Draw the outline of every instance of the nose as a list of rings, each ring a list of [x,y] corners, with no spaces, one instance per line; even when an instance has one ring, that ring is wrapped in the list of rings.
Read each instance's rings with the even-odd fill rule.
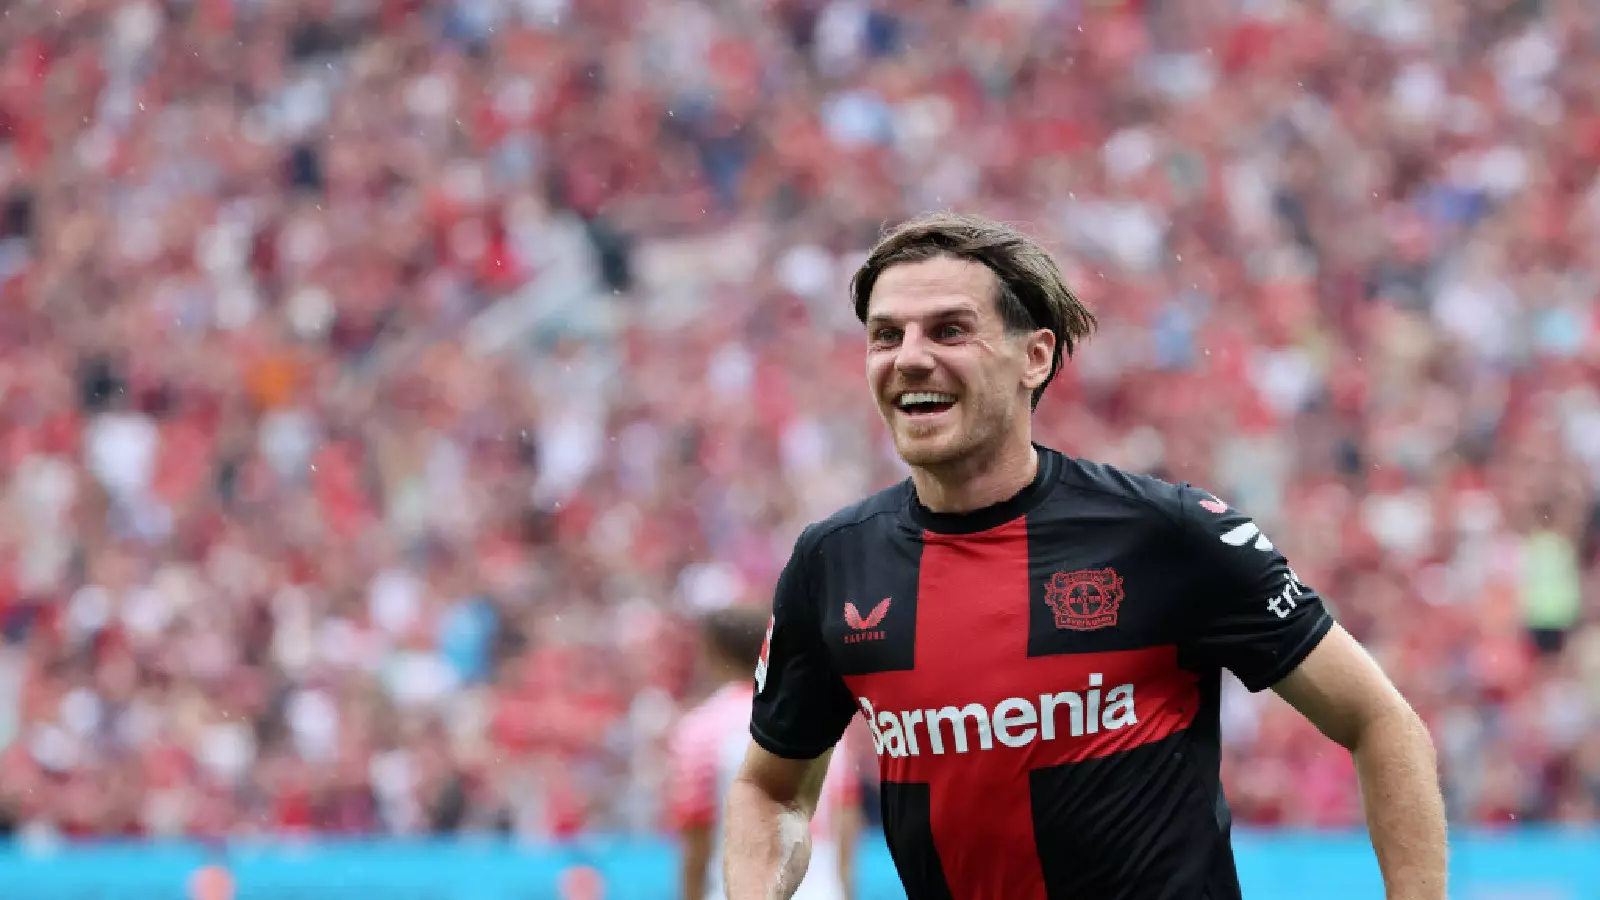
[[[895,358],[895,368],[898,372],[914,375],[926,374],[934,367],[934,361],[929,342],[918,328],[908,328],[902,336]]]

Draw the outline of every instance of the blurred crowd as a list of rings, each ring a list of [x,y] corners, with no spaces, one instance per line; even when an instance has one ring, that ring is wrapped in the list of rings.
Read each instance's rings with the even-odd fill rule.
[[[884,224],[933,207],[983,212],[1021,224],[1053,247],[1103,324],[1038,409],[1038,438],[1063,450],[1204,487],[1253,515],[1395,678],[1434,730],[1452,817],[1465,824],[1600,820],[1600,166],[1600,18],[1579,0],[19,0],[0,12],[0,822],[23,836],[509,832],[529,838],[660,827],[665,742],[676,717],[703,694],[691,617],[723,603],[763,603],[802,525],[904,475],[867,398],[845,280]],[[1274,698],[1230,686],[1224,702],[1227,788],[1240,824],[1343,826],[1361,816],[1351,762]]]

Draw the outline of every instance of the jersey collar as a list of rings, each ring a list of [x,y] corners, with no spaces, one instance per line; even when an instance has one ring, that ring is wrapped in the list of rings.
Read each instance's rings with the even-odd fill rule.
[[[1034,508],[1048,495],[1050,486],[1059,478],[1060,455],[1055,451],[1034,443],[1039,462],[1034,480],[1017,494],[1008,499],[987,507],[964,513],[942,513],[929,510],[918,500],[914,486],[907,479],[907,515],[914,524],[927,531],[946,534],[971,534],[992,529],[1025,515]]]

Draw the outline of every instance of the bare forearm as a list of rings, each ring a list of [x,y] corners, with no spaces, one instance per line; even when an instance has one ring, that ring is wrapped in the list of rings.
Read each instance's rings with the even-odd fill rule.
[[[800,807],[782,804],[754,785],[736,779],[729,790],[725,831],[724,876],[729,900],[788,900],[797,890],[808,866],[811,852],[809,817]]]
[[[1415,716],[1407,715],[1376,722],[1365,729],[1352,750],[1361,786],[1369,832],[1387,890],[1388,900],[1446,900],[1447,842],[1445,815],[1438,783],[1434,749],[1424,726]]]

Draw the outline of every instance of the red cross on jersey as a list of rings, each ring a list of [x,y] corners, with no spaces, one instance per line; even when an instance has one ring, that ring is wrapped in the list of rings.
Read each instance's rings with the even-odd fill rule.
[[[1264,689],[1292,670],[1332,625],[1316,593],[1295,580],[1282,554],[1268,541],[1224,541],[1251,521],[1203,492],[1068,458],[1040,447],[1040,472],[1032,485],[1006,503],[965,515],[940,515],[919,506],[908,481],[807,529],[780,579],[751,727],[753,739],[777,755],[809,759],[830,746],[854,714],[868,719],[880,765],[885,836],[910,900],[1052,900],[1077,897],[1236,900],[1239,896],[1219,775],[1218,701],[1221,669],[1230,669],[1252,690]],[[1277,602],[1290,589],[1295,604]]]

